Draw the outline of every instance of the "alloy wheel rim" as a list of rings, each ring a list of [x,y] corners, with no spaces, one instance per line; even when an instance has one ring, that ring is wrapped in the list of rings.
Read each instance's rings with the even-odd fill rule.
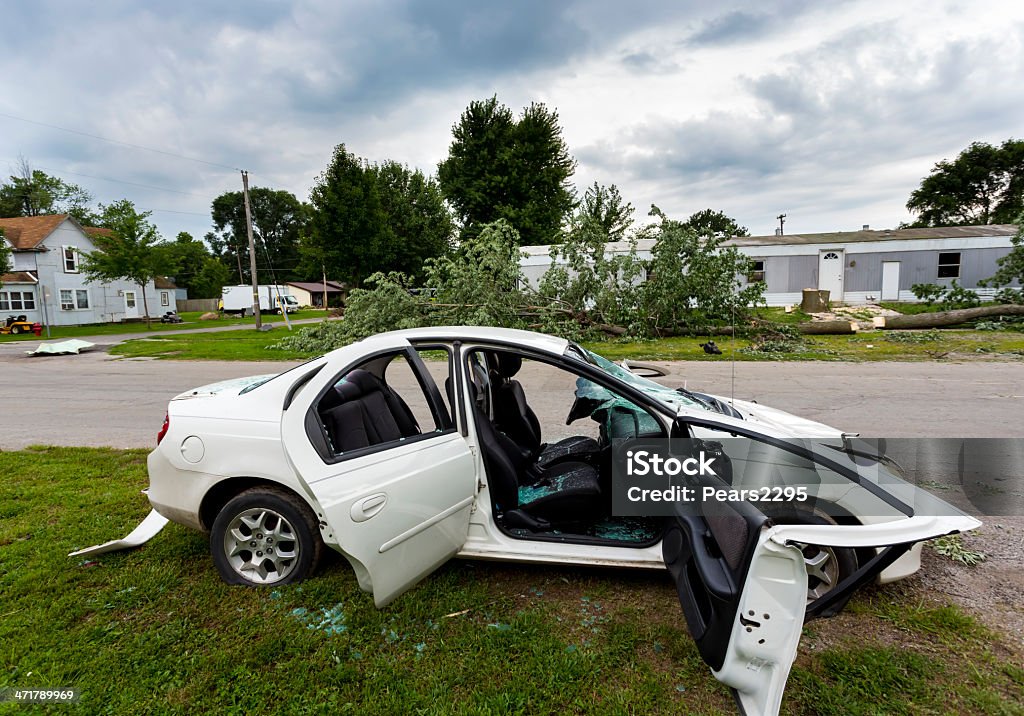
[[[808,590],[807,595],[808,603],[817,600],[835,588],[839,577],[839,567],[838,560],[832,548],[817,545],[797,544],[803,554],[808,578]]]
[[[298,539],[291,523],[279,513],[267,508],[251,508],[236,515],[231,521],[224,535],[224,554],[235,573],[247,581],[258,584],[273,584],[286,578],[296,566],[300,550]]]

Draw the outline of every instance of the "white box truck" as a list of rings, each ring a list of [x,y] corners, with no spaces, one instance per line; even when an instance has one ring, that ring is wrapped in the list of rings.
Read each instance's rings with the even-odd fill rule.
[[[298,310],[299,305],[296,299],[291,295],[287,286],[275,285],[258,285],[259,304],[261,313],[271,313],[292,312]],[[234,313],[244,316],[253,314],[253,291],[252,286],[245,285],[223,286],[222,295],[222,310],[226,313]]]

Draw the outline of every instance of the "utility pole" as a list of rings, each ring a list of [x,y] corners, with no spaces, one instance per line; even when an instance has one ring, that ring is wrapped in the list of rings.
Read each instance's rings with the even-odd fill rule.
[[[784,235],[784,226],[785,220],[787,216],[784,212],[776,217],[779,221],[780,226],[779,227],[779,236]]]
[[[325,311],[328,311],[327,294],[327,285],[326,278],[325,265],[322,264],[323,291],[323,303]]]
[[[248,185],[248,179],[247,172],[243,170],[241,172],[243,185],[244,203],[246,219],[246,224],[250,261],[251,277],[253,293],[253,314],[255,318],[255,324],[257,331],[261,330],[261,319],[258,289],[258,284],[255,247],[254,243]]]

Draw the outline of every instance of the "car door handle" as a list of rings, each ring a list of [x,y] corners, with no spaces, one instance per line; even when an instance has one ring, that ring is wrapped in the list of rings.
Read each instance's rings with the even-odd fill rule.
[[[357,501],[352,507],[350,511],[351,519],[355,522],[363,522],[373,517],[381,512],[388,499],[386,493],[377,493]]]

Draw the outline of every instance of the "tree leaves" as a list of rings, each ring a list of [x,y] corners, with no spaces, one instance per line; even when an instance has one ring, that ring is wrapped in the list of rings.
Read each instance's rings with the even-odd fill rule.
[[[471,102],[453,129],[453,138],[448,157],[438,165],[438,180],[445,197],[450,202],[462,224],[462,238],[475,235],[484,225],[503,218],[517,231],[521,245],[538,245],[558,243],[562,225],[573,206],[573,194],[569,182],[576,165],[562,137],[557,113],[541,103],[531,103],[516,120],[509,108],[493,97],[485,100]]]
[[[1011,223],[1024,208],[1024,141],[1008,139],[998,148],[984,142],[975,142],[965,149],[952,161],[944,160],[937,163],[931,173],[911,195],[906,205],[909,211],[918,214],[918,219],[910,227],[981,225],[993,223]]]

